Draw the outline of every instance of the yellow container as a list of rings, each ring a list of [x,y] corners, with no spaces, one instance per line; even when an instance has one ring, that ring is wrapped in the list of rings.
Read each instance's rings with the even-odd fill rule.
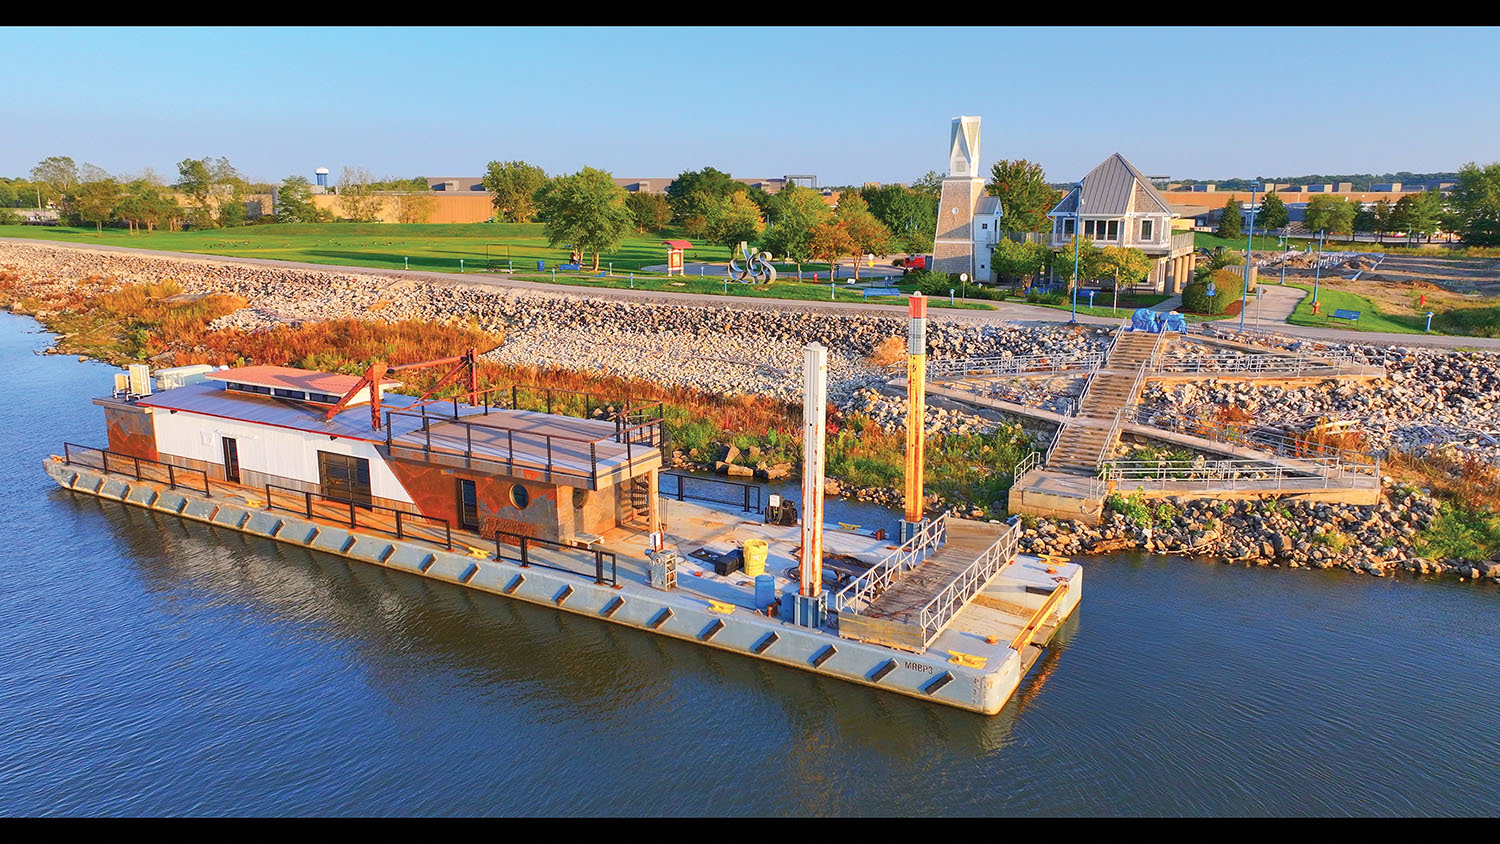
[[[766,541],[758,539],[745,540],[743,547],[743,570],[746,575],[752,577],[764,573],[768,552],[768,545]]]

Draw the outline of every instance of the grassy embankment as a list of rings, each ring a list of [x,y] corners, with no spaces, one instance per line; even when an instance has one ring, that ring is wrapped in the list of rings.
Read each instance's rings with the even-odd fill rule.
[[[395,365],[455,355],[472,346],[484,350],[503,344],[504,336],[483,331],[471,322],[370,321],[349,319],[249,332],[237,329],[207,331],[208,323],[247,304],[239,297],[221,294],[185,296],[176,282],[170,280],[115,289],[102,279],[81,280],[60,295],[44,300],[26,296],[15,276],[0,272],[0,301],[13,302],[58,334],[57,350],[119,364],[148,360],[157,366],[209,363],[216,365],[273,364],[358,374],[377,358]],[[479,377],[483,386],[538,385],[636,401],[662,401],[665,428],[674,446],[712,463],[730,444],[742,449],[742,464],[800,462],[800,408],[754,395],[721,396],[634,379],[555,368],[541,368],[481,362]],[[1033,448],[1018,426],[1009,426],[987,435],[946,436],[930,439],[926,453],[928,489],[951,503],[974,502],[993,517],[1002,516],[1011,471]],[[883,432],[864,416],[831,417],[827,474],[849,486],[899,488],[904,443],[902,435]],[[421,393],[442,374],[437,368],[402,372],[403,392]],[[555,403],[554,411],[582,415],[582,399]],[[542,408],[539,394],[522,406]],[[456,394],[452,386],[439,395]]]
[[[1286,286],[1302,289],[1309,294],[1298,305],[1288,319],[1291,324],[1297,325],[1342,328],[1353,331],[1419,334],[1425,331],[1427,309],[1416,304],[1421,291],[1413,290],[1409,296],[1411,302],[1407,313],[1394,312],[1369,298],[1344,290],[1323,286],[1318,290],[1319,314],[1312,314],[1312,285],[1290,283]],[[1500,305],[1470,307],[1433,308],[1432,333],[1459,336],[1500,337]],[[1331,317],[1337,308],[1362,312],[1359,320],[1353,324]]]
[[[568,260],[568,250],[548,246],[540,224],[488,224],[271,224],[220,230],[128,234],[127,230],[0,225],[0,237],[21,237],[232,257],[295,261],[319,264],[458,273],[515,272],[515,278],[570,286],[620,288],[793,300],[828,301],[827,263],[803,264],[803,274],[821,273],[825,283],[799,282],[785,273],[772,285],[723,284],[720,276],[667,276],[644,272],[642,267],[665,264],[666,252],[660,241],[672,235],[634,235],[626,239],[619,250],[602,256],[601,271],[551,273],[550,269]],[[884,304],[903,304],[896,297],[865,297],[841,282],[836,286],[836,300]],[[686,261],[724,261],[728,254],[724,248],[710,245],[688,250]],[[961,301],[952,308],[993,309],[989,304]],[[536,272],[537,261],[544,261],[549,272]],[[905,292],[913,292],[915,285],[897,285]],[[944,301],[934,300],[934,306],[951,307]]]

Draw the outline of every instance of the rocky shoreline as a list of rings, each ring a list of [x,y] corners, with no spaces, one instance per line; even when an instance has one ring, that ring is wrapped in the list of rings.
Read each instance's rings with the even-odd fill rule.
[[[629,302],[572,291],[534,291],[374,274],[287,268],[192,256],[172,257],[0,242],[0,265],[29,295],[64,297],[86,279],[97,289],[175,278],[188,293],[233,293],[250,304],[209,327],[249,329],[345,318],[442,322],[462,319],[508,338],[487,359],[613,374],[722,395],[750,395],[799,402],[801,348],[814,340],[830,348],[830,399],[841,412],[864,414],[889,432],[904,426],[904,403],[886,383],[893,373],[869,360],[883,342],[904,336],[904,320],[897,317]],[[1500,565],[1420,559],[1413,538],[1431,526],[1438,510],[1431,497],[1386,483],[1381,504],[1371,507],[1273,502],[1166,501],[1144,521],[1108,511],[1103,525],[1091,527],[1066,520],[1026,519],[1022,550],[1070,555],[1131,548],[1259,565],[1347,569],[1381,576],[1396,572],[1443,573],[1471,579],[1500,577]],[[1346,351],[1363,360],[1386,363],[1392,376],[1383,382],[1291,388],[1250,386],[1211,379],[1169,387],[1151,384],[1141,401],[1148,413],[1202,417],[1233,404],[1251,412],[1259,422],[1305,429],[1310,419],[1355,418],[1377,452],[1396,448],[1409,454],[1455,453],[1500,462],[1500,356],[1490,353],[1283,340],[1287,350]],[[929,355],[934,359],[988,355],[1075,355],[1103,347],[1111,330],[1092,326],[998,324],[946,312],[929,324]],[[1009,421],[1021,421],[1034,440],[1043,444],[1051,433],[1034,420],[934,400],[927,409],[928,434],[986,433]],[[669,460],[674,467],[771,480],[789,477],[796,467],[721,454],[676,453]],[[886,488],[850,489],[831,479],[827,492],[897,508],[900,491]],[[950,505],[929,494],[931,510]],[[958,514],[973,517],[982,512],[965,505]],[[17,311],[17,296],[1,304]]]

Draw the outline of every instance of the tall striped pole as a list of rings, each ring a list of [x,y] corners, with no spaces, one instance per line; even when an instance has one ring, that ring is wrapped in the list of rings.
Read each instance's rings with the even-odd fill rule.
[[[925,361],[927,298],[918,291],[909,298],[909,315],[907,369],[908,403],[906,426],[904,513],[901,533],[903,542],[915,534],[923,520],[925,430]]]
[[[822,625],[822,534],[824,518],[824,458],[826,443],[826,415],[828,366],[827,349],[818,343],[809,343],[804,350],[804,408],[803,429],[804,459],[803,474],[802,551],[800,565],[800,604],[795,621],[803,625],[816,627]]]

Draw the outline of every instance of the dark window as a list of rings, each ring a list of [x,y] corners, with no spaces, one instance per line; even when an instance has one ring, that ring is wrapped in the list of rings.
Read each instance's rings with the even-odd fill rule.
[[[458,481],[459,487],[459,521],[462,528],[476,531],[480,528],[479,521],[476,485],[473,480],[461,479]]]
[[[231,390],[248,393],[267,395],[271,394],[271,388],[263,386],[230,382],[227,386]]]
[[[1114,240],[1118,240],[1119,234],[1118,227],[1119,223],[1115,220],[1110,220],[1107,225],[1107,234],[1104,239],[1113,241]]]
[[[1140,234],[1140,239],[1144,241],[1150,241],[1152,238],[1153,221],[1148,219],[1141,221]]]
[[[235,438],[221,437],[225,480],[232,483],[240,483],[240,477],[239,460],[237,450],[237,442]]]
[[[524,510],[529,503],[529,493],[523,485],[519,484],[514,484],[511,488],[509,494],[510,503],[518,510]]]
[[[305,400],[306,394],[302,391],[277,388],[272,391],[275,397],[301,400]]]
[[[320,393],[309,393],[308,396],[310,401],[329,404],[337,404],[341,397]]]
[[[367,505],[373,503],[368,459],[328,452],[318,450],[321,493],[325,497]]]

